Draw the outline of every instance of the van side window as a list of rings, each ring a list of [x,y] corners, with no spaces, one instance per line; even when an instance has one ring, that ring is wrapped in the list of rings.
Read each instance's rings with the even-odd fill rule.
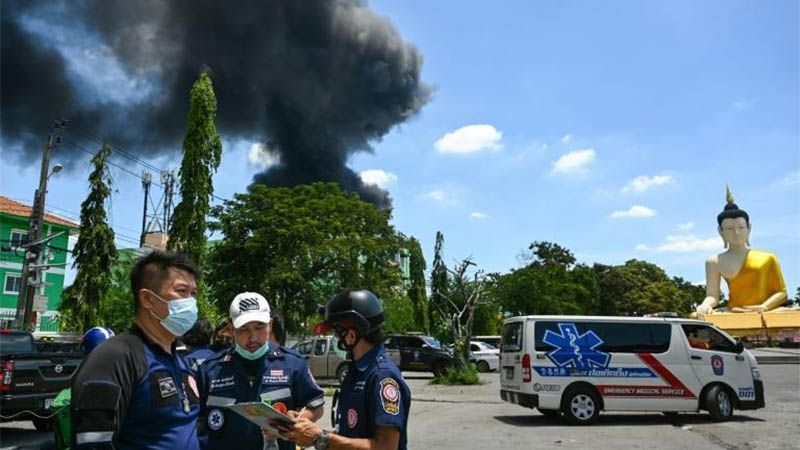
[[[327,339],[318,339],[315,341],[314,354],[314,355],[321,356],[325,355],[327,350]]]
[[[682,328],[687,338],[690,347],[697,349],[737,353],[736,344],[730,340],[713,328],[705,325],[689,324],[683,324]]]
[[[603,342],[595,350],[608,353],[663,353],[669,350],[671,339],[671,324],[662,323],[603,322],[535,322],[535,345],[536,351],[548,352],[555,348],[543,340],[548,330],[557,335],[562,335],[560,324],[573,324],[579,336],[583,336],[587,333],[592,332]]]
[[[504,325],[502,337],[502,352],[518,352],[522,350],[522,340],[523,322],[511,322]]]

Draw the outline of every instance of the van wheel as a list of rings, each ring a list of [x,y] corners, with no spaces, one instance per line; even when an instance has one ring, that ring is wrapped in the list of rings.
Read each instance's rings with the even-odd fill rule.
[[[600,405],[598,398],[594,391],[588,388],[579,386],[572,389],[564,396],[561,411],[568,422],[572,424],[590,424],[596,421],[599,415]]]
[[[336,371],[336,377],[339,383],[342,384],[347,374],[348,369],[348,365],[349,364],[345,363],[339,366]]]
[[[434,363],[433,368],[433,372],[435,377],[439,377],[443,376],[448,373],[449,368],[447,362],[443,361],[438,361]]]
[[[705,397],[705,406],[714,421],[726,421],[733,415],[733,402],[727,389],[719,385],[715,385],[708,390]]]
[[[482,360],[477,362],[477,371],[480,372],[488,372],[490,371],[490,367],[487,361]]]
[[[560,417],[562,412],[558,410],[548,409],[537,408],[540,413],[548,418],[550,418],[555,419]]]

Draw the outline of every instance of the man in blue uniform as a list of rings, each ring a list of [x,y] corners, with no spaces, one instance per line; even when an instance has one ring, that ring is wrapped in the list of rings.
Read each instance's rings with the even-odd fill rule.
[[[270,341],[270,307],[265,298],[257,293],[245,292],[236,296],[229,309],[235,345],[230,349],[219,353],[200,366],[199,385],[202,408],[198,424],[201,447],[210,450],[262,450],[265,445],[261,430],[255,425],[225,407],[238,403],[268,401],[273,405],[281,402],[289,411],[290,416],[304,418],[312,423],[322,416],[324,401],[324,393],[313,378],[304,358]],[[294,450],[294,445],[280,439],[278,443],[281,450]],[[267,446],[274,445],[267,436]]]
[[[186,256],[178,253],[154,251],[136,262],[131,273],[131,283],[135,304],[134,324],[131,330],[111,338],[91,352],[72,381],[72,401],[71,408],[74,449],[151,449],[156,450],[199,449],[195,425],[199,410],[199,401],[196,383],[189,369],[175,352],[175,339],[188,331],[197,319],[196,292],[197,270]]]
[[[369,290],[348,290],[334,296],[321,312],[325,321],[316,327],[315,331],[318,335],[333,329],[339,341],[340,348],[349,352],[353,361],[342,384],[335,417],[337,423],[335,431],[328,431],[307,420],[298,417],[292,430],[281,435],[285,438],[293,441],[304,448],[313,445],[316,450],[364,449],[381,450],[406,450],[408,416],[411,402],[410,391],[397,366],[385,351],[381,329],[384,319],[383,307],[377,297]]]

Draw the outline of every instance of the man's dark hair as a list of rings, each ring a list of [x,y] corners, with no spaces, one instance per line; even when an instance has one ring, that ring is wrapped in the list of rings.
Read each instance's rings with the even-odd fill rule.
[[[199,272],[187,255],[177,252],[164,251],[154,250],[149,254],[138,259],[132,268],[130,277],[131,285],[134,301],[134,309],[138,311],[138,292],[145,287],[157,293],[169,275],[169,269],[172,268],[185,271],[193,275],[195,279],[199,277]]]
[[[286,336],[284,324],[284,320],[282,315],[279,311],[271,310],[271,328],[277,342],[281,345],[285,345],[286,340]]]
[[[213,330],[210,323],[207,319],[201,317],[197,319],[195,324],[181,339],[186,346],[194,348],[203,347],[208,347],[211,342],[213,334]]]

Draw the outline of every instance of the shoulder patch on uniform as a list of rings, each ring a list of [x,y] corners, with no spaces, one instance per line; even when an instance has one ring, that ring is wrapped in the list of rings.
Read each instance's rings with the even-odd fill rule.
[[[219,409],[214,408],[210,411],[207,418],[208,427],[213,431],[217,431],[221,429],[224,424],[225,419],[223,412]]]
[[[399,415],[400,390],[397,382],[394,378],[388,377],[380,381],[380,393],[382,406],[384,411],[389,414],[395,415]]]

